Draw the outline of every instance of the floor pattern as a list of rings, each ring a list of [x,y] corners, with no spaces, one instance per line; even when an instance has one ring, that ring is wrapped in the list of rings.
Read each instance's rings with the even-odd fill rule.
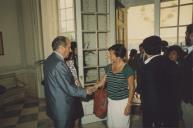
[[[46,115],[46,104],[44,100],[42,100],[34,98],[27,98],[27,100],[15,103],[9,104],[0,108],[0,128],[54,128],[52,120]],[[83,128],[106,128],[105,123],[103,122],[97,122],[95,123],[94,123],[83,125]],[[132,120],[139,123],[134,123],[133,126],[134,128],[141,127],[139,121],[141,117],[137,114],[136,115],[135,110],[131,119]]]
[[[0,113],[0,128],[51,128],[53,127],[53,123],[46,114],[46,105],[44,100],[39,100],[35,98],[29,98],[25,101],[17,102],[18,103],[9,104],[1,108]]]

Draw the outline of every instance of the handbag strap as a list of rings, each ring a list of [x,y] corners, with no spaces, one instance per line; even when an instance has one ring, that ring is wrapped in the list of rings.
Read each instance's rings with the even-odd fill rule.
[[[96,91],[98,91],[97,95],[101,95],[102,91],[103,93],[104,87],[103,85],[102,87],[101,87]]]
[[[100,95],[103,91],[105,88],[105,86],[101,86],[103,87],[100,87],[98,91],[99,91],[98,95]],[[112,64],[110,64],[107,66],[107,70],[106,75],[108,73]],[[97,84],[98,82],[100,80],[97,80]]]

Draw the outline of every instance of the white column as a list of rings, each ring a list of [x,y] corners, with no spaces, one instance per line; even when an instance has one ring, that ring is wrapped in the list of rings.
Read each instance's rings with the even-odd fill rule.
[[[155,9],[154,14],[154,34],[158,36],[160,35],[160,0],[155,0],[154,7],[154,11]]]

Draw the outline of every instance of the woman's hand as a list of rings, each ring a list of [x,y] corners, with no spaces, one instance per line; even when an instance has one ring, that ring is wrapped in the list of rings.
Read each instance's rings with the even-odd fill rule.
[[[126,106],[124,111],[124,115],[127,116],[131,113],[131,104],[127,104],[127,106]]]
[[[75,80],[76,87],[77,85],[78,87],[82,85],[81,84],[79,80]]]

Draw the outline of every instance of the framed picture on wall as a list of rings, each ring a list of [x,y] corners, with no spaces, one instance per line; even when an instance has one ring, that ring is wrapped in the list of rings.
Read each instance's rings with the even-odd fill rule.
[[[3,55],[4,55],[3,42],[3,36],[1,30],[0,33],[0,56]]]

